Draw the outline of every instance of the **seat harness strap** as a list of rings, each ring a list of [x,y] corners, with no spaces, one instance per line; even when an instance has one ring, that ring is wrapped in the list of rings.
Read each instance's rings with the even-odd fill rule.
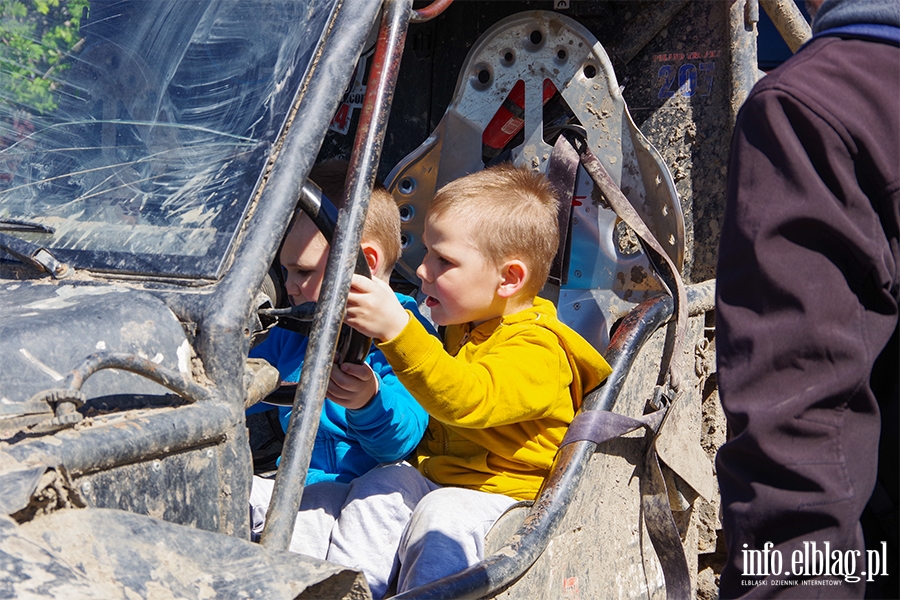
[[[645,253],[674,300],[674,334],[671,339],[670,351],[663,358],[662,370],[667,372],[668,393],[658,393],[659,410],[635,419],[607,411],[581,411],[575,417],[561,445],[579,441],[589,441],[599,444],[643,427],[649,430],[652,436],[646,450],[642,476],[640,480],[643,518],[664,575],[667,599],[689,598],[691,593],[691,577],[683,545],[673,517],[665,481],[658,458],[656,443],[671,406],[682,392],[680,359],[687,327],[688,312],[686,294],[679,270],[640,216],[613,180],[603,165],[582,139],[568,140],[580,158],[580,163],[617,216],[629,226],[639,238]],[[558,148],[565,135],[559,135],[554,152]]]

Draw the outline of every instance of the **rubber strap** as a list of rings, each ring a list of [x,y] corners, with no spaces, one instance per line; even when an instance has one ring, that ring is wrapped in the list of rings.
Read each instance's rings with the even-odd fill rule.
[[[622,436],[643,427],[655,434],[661,423],[667,409],[665,408],[638,418],[633,418],[609,411],[597,410],[579,412],[575,417],[561,443],[561,447],[577,441],[590,441],[598,445],[605,442]]]
[[[669,375],[669,385],[676,393],[681,386],[680,361],[688,321],[686,292],[678,269],[634,208],[615,183],[600,161],[586,145],[582,143],[576,149],[580,156],[581,163],[618,217],[623,221],[636,233],[646,253],[669,292],[673,296],[675,307],[675,333],[671,352],[668,357],[668,363],[665,368]]]
[[[577,154],[572,146],[561,134],[555,143],[548,166],[547,175],[559,201],[558,216],[559,240],[558,250],[549,271],[548,282],[558,286],[565,284],[568,268],[568,260],[569,253],[567,248],[573,200],[579,159]]]
[[[667,600],[682,600],[691,597],[691,584],[690,571],[684,549],[672,512],[665,482],[658,459],[654,441],[651,443],[646,454],[644,467],[640,482],[643,517],[649,537],[659,559],[664,576]]]
[[[659,462],[656,441],[668,415],[668,409],[681,395],[680,359],[687,327],[688,318],[686,292],[678,269],[640,216],[612,179],[603,165],[582,140],[576,140],[573,144],[582,165],[613,210],[637,235],[648,257],[675,302],[675,329],[671,351],[663,368],[668,374],[668,384],[675,394],[669,404],[654,412],[638,418],[632,418],[606,411],[584,411],[576,415],[562,443],[586,440],[599,444],[643,427],[649,430],[652,436],[646,452],[640,483],[643,519],[664,575],[667,599],[674,600],[689,598],[691,593],[691,577],[683,545],[673,517],[666,485]]]

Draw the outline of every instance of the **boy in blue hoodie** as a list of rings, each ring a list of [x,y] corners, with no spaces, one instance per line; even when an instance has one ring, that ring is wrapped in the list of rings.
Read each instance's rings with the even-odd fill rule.
[[[399,381],[382,353],[373,346],[362,365],[346,363],[333,368],[317,432],[302,500],[289,550],[342,564],[341,549],[332,544],[331,534],[353,480],[379,464],[399,461],[414,451],[427,426],[428,416]],[[305,213],[298,211],[284,241],[280,255],[286,278],[286,290],[293,304],[316,301],[319,295],[328,254],[328,243]],[[373,190],[360,247],[374,276],[387,282],[400,254],[400,219],[397,207],[389,193],[380,186]],[[303,334],[276,327],[250,353],[251,357],[264,359],[277,368],[284,383],[299,382],[308,340]],[[314,168],[310,178],[320,184],[328,197],[340,199],[347,166],[343,161],[329,161]],[[251,520],[254,534],[262,531],[275,479],[254,476],[251,497]],[[429,328],[430,324],[418,313],[415,301],[408,296],[397,294],[398,300]],[[290,408],[279,408],[282,427],[286,430],[290,417]]]

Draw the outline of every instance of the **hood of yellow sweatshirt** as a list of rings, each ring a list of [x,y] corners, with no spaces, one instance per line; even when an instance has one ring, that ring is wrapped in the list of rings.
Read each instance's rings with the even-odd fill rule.
[[[612,370],[610,366],[597,350],[579,334],[558,319],[555,305],[548,300],[536,296],[532,306],[518,312],[489,320],[475,327],[470,324],[449,326],[445,332],[445,347],[454,355],[469,339],[478,342],[487,340],[498,327],[515,325],[520,323],[531,322],[552,331],[558,338],[567,356],[574,375],[572,388],[576,409],[580,408],[583,396],[582,390],[586,393],[594,389],[611,374]]]

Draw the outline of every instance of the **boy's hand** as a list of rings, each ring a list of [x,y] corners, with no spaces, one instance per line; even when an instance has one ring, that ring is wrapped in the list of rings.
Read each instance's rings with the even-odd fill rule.
[[[378,279],[369,279],[360,275],[353,275],[348,302],[345,323],[367,336],[382,341],[387,341],[397,336],[408,323],[409,315],[400,303],[393,291],[387,283]]]
[[[333,365],[331,376],[327,390],[326,397],[332,401],[348,409],[358,409],[366,405],[378,391],[378,380],[369,364],[359,364],[343,363],[341,366]]]

